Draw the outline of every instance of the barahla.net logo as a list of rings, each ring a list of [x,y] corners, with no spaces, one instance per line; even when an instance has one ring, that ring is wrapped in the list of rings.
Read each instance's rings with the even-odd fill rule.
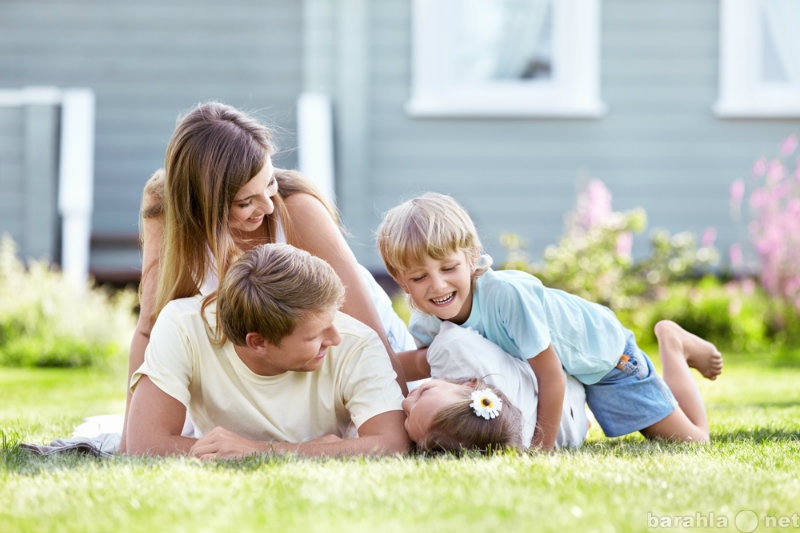
[[[789,515],[773,516],[767,515],[760,518],[758,514],[751,510],[741,510],[732,517],[728,513],[702,512],[697,512],[693,514],[681,515],[659,515],[651,512],[647,512],[647,529],[719,529],[728,530],[732,527],[742,533],[751,533],[760,528],[775,530],[776,529],[800,529],[800,514],[796,513]]]

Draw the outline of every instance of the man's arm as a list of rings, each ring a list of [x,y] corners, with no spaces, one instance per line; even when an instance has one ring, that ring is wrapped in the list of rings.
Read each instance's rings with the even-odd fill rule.
[[[563,406],[566,382],[560,361],[554,349],[551,345],[543,351],[528,361],[537,379],[539,387],[539,393],[537,415],[537,422],[532,442],[530,447],[548,450],[553,450],[558,433]]]
[[[403,411],[389,411],[375,416],[364,422],[358,430],[359,438],[343,439],[330,435],[302,443],[269,442],[255,441],[243,437],[221,427],[217,427],[201,438],[191,447],[190,454],[202,459],[237,458],[258,453],[294,453],[305,456],[342,456],[373,455],[377,456],[409,453],[412,445],[403,427],[405,416]]]
[[[139,380],[132,396],[128,416],[126,443],[126,453],[134,455],[187,455],[196,440],[181,436],[187,410],[184,405],[158,388],[145,374]]]

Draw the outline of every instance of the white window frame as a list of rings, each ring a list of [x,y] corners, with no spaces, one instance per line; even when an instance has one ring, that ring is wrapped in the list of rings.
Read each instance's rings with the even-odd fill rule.
[[[718,99],[712,108],[716,115],[725,118],[753,118],[800,117],[800,82],[784,83],[770,83],[760,78],[763,40],[760,7],[762,0],[720,0],[720,31],[719,92]]]
[[[412,72],[411,95],[405,109],[410,115],[420,117],[539,117],[590,118],[602,116],[607,108],[600,98],[600,0],[554,0],[553,5],[553,36],[553,80],[533,83],[520,81],[493,81],[468,84],[446,83],[437,74],[443,70],[440,66],[451,57],[437,38],[439,28],[449,23],[435,7],[436,0],[412,0]]]

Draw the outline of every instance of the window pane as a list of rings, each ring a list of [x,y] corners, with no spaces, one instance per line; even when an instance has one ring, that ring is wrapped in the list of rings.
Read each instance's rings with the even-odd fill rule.
[[[461,0],[455,21],[456,28],[454,32],[456,56],[454,60],[455,78],[459,81],[546,80],[551,78],[553,57],[552,42],[553,21],[551,0]]]
[[[721,0],[719,99],[713,108],[719,116],[752,118],[759,117],[800,117],[800,32],[797,27],[800,20],[800,0]]]
[[[771,31],[771,27],[767,18],[766,14],[762,9],[760,20],[762,28],[761,34],[762,38],[762,59],[761,63],[762,69],[761,76],[763,81],[770,82],[780,82],[784,83],[789,81],[787,73],[780,60],[777,50],[774,32]]]
[[[599,97],[599,70],[600,0],[413,0],[412,88],[407,110],[414,116],[530,116],[598,117],[606,111]]]
[[[800,3],[796,0],[761,0],[759,4],[760,8],[760,15],[759,20],[761,32],[761,68],[759,74],[764,82],[770,82],[800,84],[800,32],[797,27],[800,22]]]

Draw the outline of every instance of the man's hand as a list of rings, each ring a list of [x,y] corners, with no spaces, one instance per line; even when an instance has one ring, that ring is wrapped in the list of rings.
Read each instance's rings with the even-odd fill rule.
[[[258,453],[269,451],[269,443],[263,443],[250,440],[239,435],[222,427],[218,426],[196,441],[189,451],[190,455],[204,460],[241,458]]]

